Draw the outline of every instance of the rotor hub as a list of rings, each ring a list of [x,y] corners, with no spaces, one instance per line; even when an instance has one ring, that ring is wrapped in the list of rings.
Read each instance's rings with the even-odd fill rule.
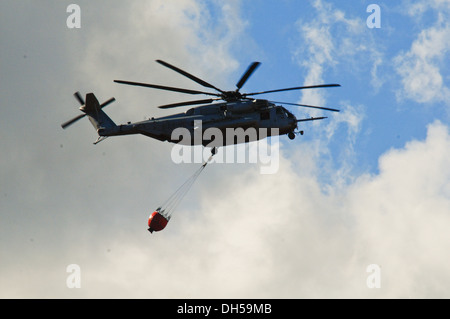
[[[225,91],[221,96],[221,98],[227,102],[235,102],[239,100],[242,100],[243,98],[242,94],[238,91]]]

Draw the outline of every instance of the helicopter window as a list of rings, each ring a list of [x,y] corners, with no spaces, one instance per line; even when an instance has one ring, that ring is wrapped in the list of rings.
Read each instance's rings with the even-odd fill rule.
[[[288,118],[295,118],[293,114],[284,108],[281,109],[285,112],[284,113],[287,117]]]
[[[276,108],[276,114],[283,114],[283,112],[281,108]]]
[[[270,115],[269,111],[262,111],[260,114],[260,119],[263,120],[268,120],[270,119]]]

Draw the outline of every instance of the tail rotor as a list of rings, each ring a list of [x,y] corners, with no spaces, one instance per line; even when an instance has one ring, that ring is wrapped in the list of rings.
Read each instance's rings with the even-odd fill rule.
[[[65,129],[77,121],[83,118],[88,114],[86,113],[79,115],[67,121],[60,125],[64,129]],[[76,99],[80,104],[81,105],[80,110],[84,112],[86,103],[79,91],[78,91],[73,94]],[[101,104],[100,103],[100,108],[102,108],[106,106],[115,101],[115,98],[113,97]]]

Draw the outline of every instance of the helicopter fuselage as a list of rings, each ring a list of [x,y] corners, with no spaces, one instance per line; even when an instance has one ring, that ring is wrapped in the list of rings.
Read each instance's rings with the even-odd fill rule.
[[[153,118],[139,122],[116,125],[102,109],[116,100],[112,98],[100,104],[93,93],[86,94],[86,100],[78,91],[73,94],[81,105],[80,109],[83,113],[60,125],[64,129],[86,116],[88,117],[99,136],[95,144],[110,136],[141,134],[162,141],[167,141],[184,145],[201,145],[214,147],[228,145],[251,142],[270,136],[287,134],[290,139],[294,139],[297,132],[303,135],[303,131],[296,132],[298,122],[324,119],[327,117],[314,117],[297,120],[295,116],[282,106],[274,104],[276,103],[339,112],[337,109],[302,104],[282,102],[276,102],[263,99],[253,99],[255,95],[297,90],[336,87],[340,84],[325,84],[301,86],[241,94],[240,90],[249,78],[261,63],[257,62],[252,62],[236,84],[236,90],[229,91],[223,90],[173,65],[161,60],[155,60],[160,64],[215,92],[202,91],[156,84],[118,80],[113,81],[117,83],[134,86],[150,88],[193,95],[208,95],[209,99],[192,100],[158,106],[162,109],[166,109],[190,105],[198,105],[185,112],[157,118]],[[225,102],[214,103],[221,100]]]
[[[98,134],[103,137],[136,134],[140,134],[163,141],[187,145],[222,146],[250,142],[274,135],[283,135],[294,131],[297,127],[297,121],[294,115],[281,106],[277,106],[265,100],[241,100],[234,102],[218,103],[210,105],[205,105],[192,108],[184,112],[138,122],[119,125],[114,127],[98,129]]]

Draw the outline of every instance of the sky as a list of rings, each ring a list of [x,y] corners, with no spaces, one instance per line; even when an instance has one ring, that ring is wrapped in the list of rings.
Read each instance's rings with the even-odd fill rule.
[[[414,1],[246,0],[216,1],[182,0],[118,1],[4,0],[0,2],[0,175],[0,298],[450,298],[450,231],[450,0]],[[199,89],[198,84],[154,62],[159,59],[165,60],[225,90],[232,90],[251,61],[262,63],[240,91],[247,92],[326,83],[341,83],[339,88],[283,92],[270,95],[271,100],[317,105],[340,109],[339,114],[289,106],[296,117],[329,116],[323,121],[300,122],[305,134],[292,141],[285,136],[279,137],[279,166],[276,174],[260,174],[261,163],[209,164],[161,233],[147,233],[147,217],[163,202],[198,168],[198,164],[175,164],[171,158],[172,145],[141,136],[112,137],[94,146],[97,135],[86,118],[64,131],[59,125],[80,113],[73,92],[94,92],[101,102],[113,96],[117,101],[104,109],[117,124],[171,113],[156,106],[185,100],[183,94],[119,85],[112,80],[120,79]],[[80,7],[80,28],[69,28],[67,7],[74,2]],[[379,7],[380,27],[370,27],[371,3]],[[72,265],[76,265],[79,287],[68,284],[74,274]]]

